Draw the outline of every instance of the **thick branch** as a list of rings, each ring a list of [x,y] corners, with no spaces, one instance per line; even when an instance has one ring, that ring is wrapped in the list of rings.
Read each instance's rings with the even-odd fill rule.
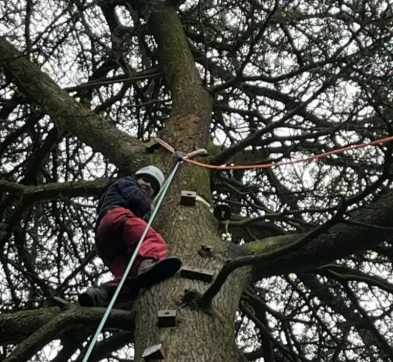
[[[241,252],[247,256],[240,257],[227,263],[218,275],[215,281],[205,293],[200,304],[206,307],[219,291],[229,275],[238,268],[253,265],[256,279],[285,273],[308,270],[333,260],[343,258],[359,250],[363,250],[381,242],[392,232],[388,229],[367,228],[358,224],[373,225],[387,227],[393,225],[393,190],[379,197],[372,203],[353,213],[350,219],[355,221],[357,225],[350,225],[344,222],[340,222],[330,227],[329,231],[318,235],[313,231],[304,235],[297,234],[277,236],[246,244],[241,247]],[[292,246],[299,246],[299,239],[303,246],[300,250],[292,248]],[[306,244],[302,242],[308,240],[311,235],[316,236]]]
[[[372,246],[380,243],[391,234],[391,230],[385,229],[368,228],[367,225],[372,225],[384,227],[393,226],[393,191],[390,191],[378,197],[374,202],[352,213],[350,220],[356,221],[356,225],[349,225],[345,221],[338,223],[330,228],[328,232],[317,237],[305,247],[293,253],[283,256],[278,262],[272,261],[256,267],[257,277],[265,277],[271,275],[303,270],[308,270],[314,267],[333,260],[343,258],[357,251],[366,249]],[[243,252],[251,256],[248,265],[253,264],[258,264],[258,257],[263,255],[270,251],[275,250],[286,244],[290,243],[299,238],[299,235],[287,235],[283,236],[274,237],[244,245]]]
[[[82,324],[87,327],[95,327],[105,312],[105,308],[89,308],[73,307],[64,311],[57,307],[52,307],[33,310],[23,311],[15,313],[4,313],[0,315],[0,340],[2,345],[11,344],[22,342],[21,347],[25,340],[50,322],[56,320],[57,325],[53,327],[53,331],[61,331],[64,326],[70,327],[71,325]],[[132,312],[120,310],[113,310],[106,324],[106,328],[115,328],[133,331],[134,321],[134,317]],[[52,340],[55,333],[51,333],[50,337]],[[37,340],[45,337],[37,336]],[[20,361],[25,359],[18,359]]]
[[[68,362],[79,348],[81,348],[82,345],[90,335],[90,330],[82,325],[77,325],[69,328],[61,337],[61,343],[62,347],[54,359],[51,360],[51,362]]]
[[[249,303],[253,308],[255,314],[255,318],[256,318],[266,327],[262,330],[260,330],[260,336],[262,345],[262,349],[254,351],[251,353],[247,353],[246,356],[249,360],[263,357],[266,362],[275,362],[272,345],[272,337],[271,333],[269,329],[268,317],[265,309],[260,307],[260,305]],[[262,354],[258,358],[257,354],[262,352]],[[245,314],[247,312],[244,310]],[[250,312],[252,310],[247,310]]]
[[[36,186],[26,186],[19,183],[15,183],[4,180],[0,180],[0,192],[7,192],[10,194],[18,196],[23,196],[23,202],[29,202],[58,199],[60,195],[72,198],[70,197],[92,196],[96,196],[100,194],[104,188],[114,181],[110,179],[100,179],[102,180],[86,181],[81,181],[58,183],[49,183]]]
[[[42,107],[52,118],[59,130],[69,131],[96,151],[101,153],[120,168],[127,169],[137,167],[144,161],[136,154],[145,152],[145,147],[141,142],[112,126],[86,107],[78,102],[56,84],[50,77],[29,61],[27,57],[17,49],[3,37],[0,37],[0,62],[11,76],[13,81],[21,91]]]

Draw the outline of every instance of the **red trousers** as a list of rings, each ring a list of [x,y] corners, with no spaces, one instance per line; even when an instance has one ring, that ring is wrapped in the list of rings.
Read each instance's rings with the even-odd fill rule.
[[[145,221],[135,216],[130,210],[119,207],[110,210],[102,219],[99,224],[96,234],[96,245],[97,253],[115,277],[112,281],[105,284],[109,286],[117,286],[119,283],[125,271],[133,253],[147,225]],[[129,275],[126,283],[132,288],[132,278],[136,276],[139,265],[144,259],[151,258],[157,260],[161,260],[167,257],[167,246],[162,236],[150,227],[140,248]]]

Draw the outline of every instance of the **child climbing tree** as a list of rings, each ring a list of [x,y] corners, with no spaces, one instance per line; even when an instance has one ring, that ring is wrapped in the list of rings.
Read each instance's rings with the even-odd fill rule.
[[[0,136],[1,291],[0,338],[2,362],[83,360],[89,342],[107,308],[78,305],[78,296],[91,286],[110,280],[107,267],[96,258],[95,237],[98,198],[119,178],[132,176],[143,167],[155,164],[168,178],[178,156],[206,148],[209,153],[181,163],[152,224],[167,244],[168,254],[181,259],[182,269],[131,295],[127,306],[115,305],[103,329],[108,332],[96,345],[88,361],[125,358],[123,347],[130,344],[134,362],[151,359],[175,362],[306,361],[393,360],[390,308],[393,288],[389,282],[393,218],[393,194],[390,187],[391,151],[391,115],[392,7],[354,1],[319,5],[303,0],[298,2],[260,1],[174,2],[133,0],[90,2],[6,2],[2,6],[0,49],[1,82]],[[217,220],[211,209],[221,203],[231,205],[230,221]],[[339,150],[334,156],[328,152],[352,145],[361,149]],[[243,169],[220,166],[249,165]],[[157,136],[170,147],[153,141]]]

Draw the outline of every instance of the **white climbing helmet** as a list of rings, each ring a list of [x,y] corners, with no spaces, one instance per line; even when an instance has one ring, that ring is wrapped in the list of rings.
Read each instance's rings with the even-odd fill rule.
[[[165,177],[162,171],[158,168],[154,166],[150,165],[145,167],[144,167],[136,172],[135,175],[137,178],[145,176],[144,175],[152,177],[157,181],[158,186],[155,190],[155,194],[157,194],[161,188],[165,180]]]

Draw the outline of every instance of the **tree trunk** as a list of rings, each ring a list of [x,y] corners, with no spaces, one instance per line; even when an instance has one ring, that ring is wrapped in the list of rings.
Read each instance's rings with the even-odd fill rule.
[[[245,274],[239,272],[234,274],[215,299],[210,309],[204,310],[193,304],[192,298],[186,298],[186,291],[193,291],[202,293],[206,290],[209,284],[204,282],[175,277],[154,287],[142,294],[137,301],[136,309],[136,327],[135,331],[136,345],[136,362],[142,361],[141,355],[144,349],[152,345],[162,343],[165,351],[167,361],[185,362],[190,361],[238,361],[234,332],[234,325],[235,315],[245,280]],[[223,242],[216,235],[211,214],[203,206],[191,207],[179,206],[173,198],[164,206],[162,214],[166,216],[167,224],[165,229],[160,229],[169,244],[170,254],[180,257],[184,265],[211,270],[217,273],[225,262],[225,251]],[[173,328],[163,329],[157,328],[157,314],[160,309],[177,309],[178,325]],[[212,257],[204,257],[198,254],[200,247],[204,243],[209,243],[214,247]],[[175,186],[175,192],[181,188]]]
[[[238,361],[238,352],[235,344],[234,327],[235,316],[246,274],[240,272],[232,277],[215,300],[210,310],[203,310],[186,298],[186,290],[202,294],[210,284],[204,282],[175,277],[148,290],[137,300],[135,337],[136,343],[136,362],[142,361],[141,355],[146,347],[162,343],[165,355],[165,360],[174,362],[231,361]],[[162,136],[176,149],[187,153],[206,146],[208,141],[212,110],[212,101],[208,93],[203,87],[183,31],[182,25],[174,9],[167,6],[158,6],[153,9],[149,19],[150,28],[158,44],[160,58],[167,85],[172,94],[173,106],[171,118]],[[226,246],[218,235],[217,223],[207,207],[199,203],[194,207],[180,206],[180,195],[182,190],[191,190],[208,199],[210,198],[210,179],[207,170],[185,164],[181,166],[162,208],[155,226],[163,235],[169,246],[169,255],[177,255],[182,261],[184,265],[208,270],[218,273],[229,256]],[[173,328],[161,329],[157,327],[157,314],[160,309],[176,309],[178,317],[178,325]],[[201,244],[210,244],[213,248],[212,256],[203,256],[198,253],[201,249]]]

